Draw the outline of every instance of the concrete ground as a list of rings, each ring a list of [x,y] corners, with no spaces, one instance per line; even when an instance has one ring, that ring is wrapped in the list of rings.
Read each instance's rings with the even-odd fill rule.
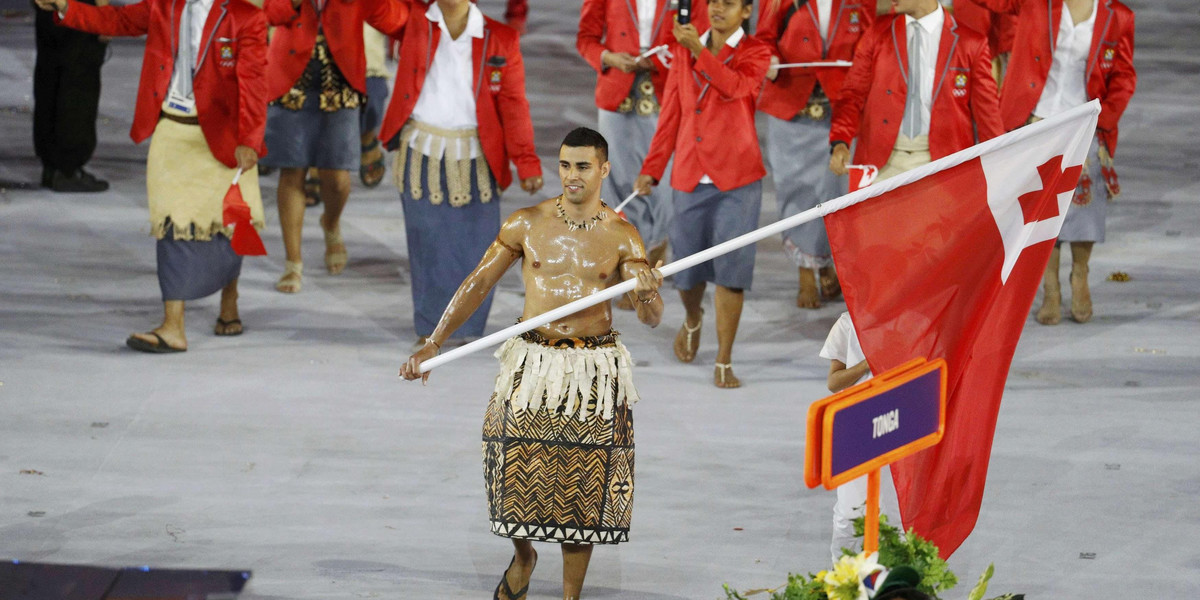
[[[127,136],[141,55],[140,40],[117,40],[106,65],[99,147],[90,168],[114,184],[106,194],[58,195],[32,187],[40,170],[31,143],[32,22],[25,3],[7,0],[0,24],[0,277],[0,558],[76,563],[252,569],[255,575],[242,597],[250,599],[488,598],[512,552],[509,543],[488,533],[479,444],[482,414],[496,368],[489,354],[476,355],[435,372],[427,388],[394,376],[413,339],[403,223],[394,188],[355,189],[344,223],[352,263],[339,278],[323,274],[316,210],[308,215],[305,253],[310,266],[302,294],[282,295],[271,288],[284,266],[271,177],[264,178],[270,256],[245,261],[240,304],[248,332],[237,338],[214,338],[215,297],[189,304],[189,352],[171,356],[142,355],[122,346],[127,334],[153,327],[161,315],[144,193],[145,145],[133,146]],[[1125,195],[1111,209],[1108,242],[1097,248],[1092,268],[1096,318],[1086,325],[1028,326],[1017,351],[999,421],[985,502],[975,532],[950,561],[964,583],[945,597],[960,599],[990,561],[997,565],[992,592],[1026,592],[1030,598],[1180,598],[1200,590],[1200,435],[1200,277],[1197,137],[1200,119],[1200,10],[1185,0],[1132,0],[1138,19],[1139,89],[1122,123],[1119,163]],[[826,364],[816,354],[842,303],[807,312],[794,308],[796,276],[775,240],[760,245],[754,290],[749,293],[735,357],[745,388],[720,392],[710,384],[715,347],[711,309],[696,364],[678,364],[669,349],[682,312],[670,293],[663,326],[648,330],[623,312],[616,320],[638,362],[638,491],[631,543],[596,550],[586,588],[587,598],[708,599],[721,597],[723,582],[742,589],[780,585],[789,573],[827,567],[832,493],[802,486],[803,422],[807,404],[825,395]],[[542,199],[556,192],[553,160],[557,143],[571,126],[594,123],[591,72],[574,53],[575,4],[535,0],[524,44],[539,152],[548,173]],[[543,544],[530,598],[559,598],[560,558]],[[521,306],[519,280],[513,274],[503,281],[492,313],[492,329],[511,323]],[[512,188],[503,198],[506,213],[536,200]],[[1104,280],[1115,270],[1129,273],[1128,284]],[[762,220],[773,219],[774,197],[768,192]],[[486,0],[485,12],[502,13],[499,0]]]

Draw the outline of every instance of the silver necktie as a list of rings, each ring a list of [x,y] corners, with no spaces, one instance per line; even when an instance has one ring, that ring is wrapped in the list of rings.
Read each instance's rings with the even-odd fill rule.
[[[910,138],[914,138],[920,135],[923,129],[923,105],[921,97],[921,92],[923,87],[922,74],[923,57],[922,28],[914,21],[910,26],[909,49],[909,78],[905,109],[905,135]]]
[[[188,0],[183,8],[179,34],[179,43],[175,65],[180,77],[180,92],[186,97],[193,97],[193,76],[196,63],[193,47],[193,35],[192,20],[193,5],[199,0]]]

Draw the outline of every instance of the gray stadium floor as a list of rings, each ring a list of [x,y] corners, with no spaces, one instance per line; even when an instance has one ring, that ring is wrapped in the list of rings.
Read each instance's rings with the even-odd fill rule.
[[[305,243],[310,268],[303,293],[289,297],[271,289],[284,264],[274,205],[274,178],[264,178],[270,257],[246,261],[240,289],[244,337],[213,338],[216,298],[191,303],[187,354],[149,357],[124,348],[124,336],[156,325],[161,312],[144,206],[144,145],[133,147],[127,136],[142,49],[139,40],[116,41],[105,69],[99,148],[90,168],[114,184],[104,195],[58,195],[29,187],[39,174],[30,135],[33,39],[27,4],[16,4],[0,21],[0,275],[0,558],[76,563],[253,569],[247,599],[488,598],[510,555],[510,544],[487,531],[478,434],[496,365],[485,353],[435,372],[428,387],[400,382],[394,375],[413,340],[403,226],[394,188],[355,189],[344,223],[352,263],[337,279],[322,274],[316,212],[309,212]],[[992,591],[1024,591],[1032,598],[1185,598],[1200,588],[1200,435],[1200,291],[1198,173],[1200,12],[1190,1],[1137,1],[1140,87],[1122,124],[1120,167],[1125,193],[1110,215],[1108,240],[1093,257],[1094,322],[1046,328],[1030,321],[1016,355],[1002,407],[982,514],[973,535],[950,561],[964,583],[947,598],[962,598],[989,561],[997,565]],[[591,598],[704,599],[721,597],[722,582],[743,589],[779,585],[789,573],[826,567],[832,493],[802,486],[803,420],[808,403],[823,396],[826,366],[816,353],[843,304],[807,312],[794,308],[795,276],[775,240],[762,243],[735,353],[743,389],[719,392],[709,384],[715,348],[711,310],[696,365],[677,364],[669,349],[682,312],[670,294],[663,326],[650,331],[622,312],[616,320],[638,362],[638,491],[631,543],[596,551],[585,590]],[[574,5],[535,0],[525,47],[538,145],[547,173],[544,197],[555,192],[554,149],[568,128],[594,122],[591,72],[573,51]],[[545,545],[530,597],[560,598],[558,557]],[[513,274],[503,281],[492,315],[493,330],[511,322],[521,307],[519,282]],[[506,212],[533,202],[517,189],[504,197]],[[1132,275],[1129,284],[1103,281],[1118,269]],[[767,194],[763,220],[772,219],[774,198]],[[485,12],[502,13],[499,0],[487,0]]]

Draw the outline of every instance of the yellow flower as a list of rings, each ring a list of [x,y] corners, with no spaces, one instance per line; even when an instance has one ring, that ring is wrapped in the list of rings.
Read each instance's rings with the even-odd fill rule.
[[[867,555],[861,553],[853,556],[843,556],[834,565],[832,571],[824,571],[816,577],[824,584],[825,591],[830,600],[867,600],[867,591],[861,580],[881,568],[877,561],[877,553]]]

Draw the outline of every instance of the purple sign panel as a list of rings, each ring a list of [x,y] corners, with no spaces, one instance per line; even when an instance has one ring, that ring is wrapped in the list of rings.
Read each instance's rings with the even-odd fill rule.
[[[829,478],[832,478],[937,432],[939,427],[940,391],[941,375],[939,370],[934,370],[908,382],[849,407],[838,409],[833,419]]]

